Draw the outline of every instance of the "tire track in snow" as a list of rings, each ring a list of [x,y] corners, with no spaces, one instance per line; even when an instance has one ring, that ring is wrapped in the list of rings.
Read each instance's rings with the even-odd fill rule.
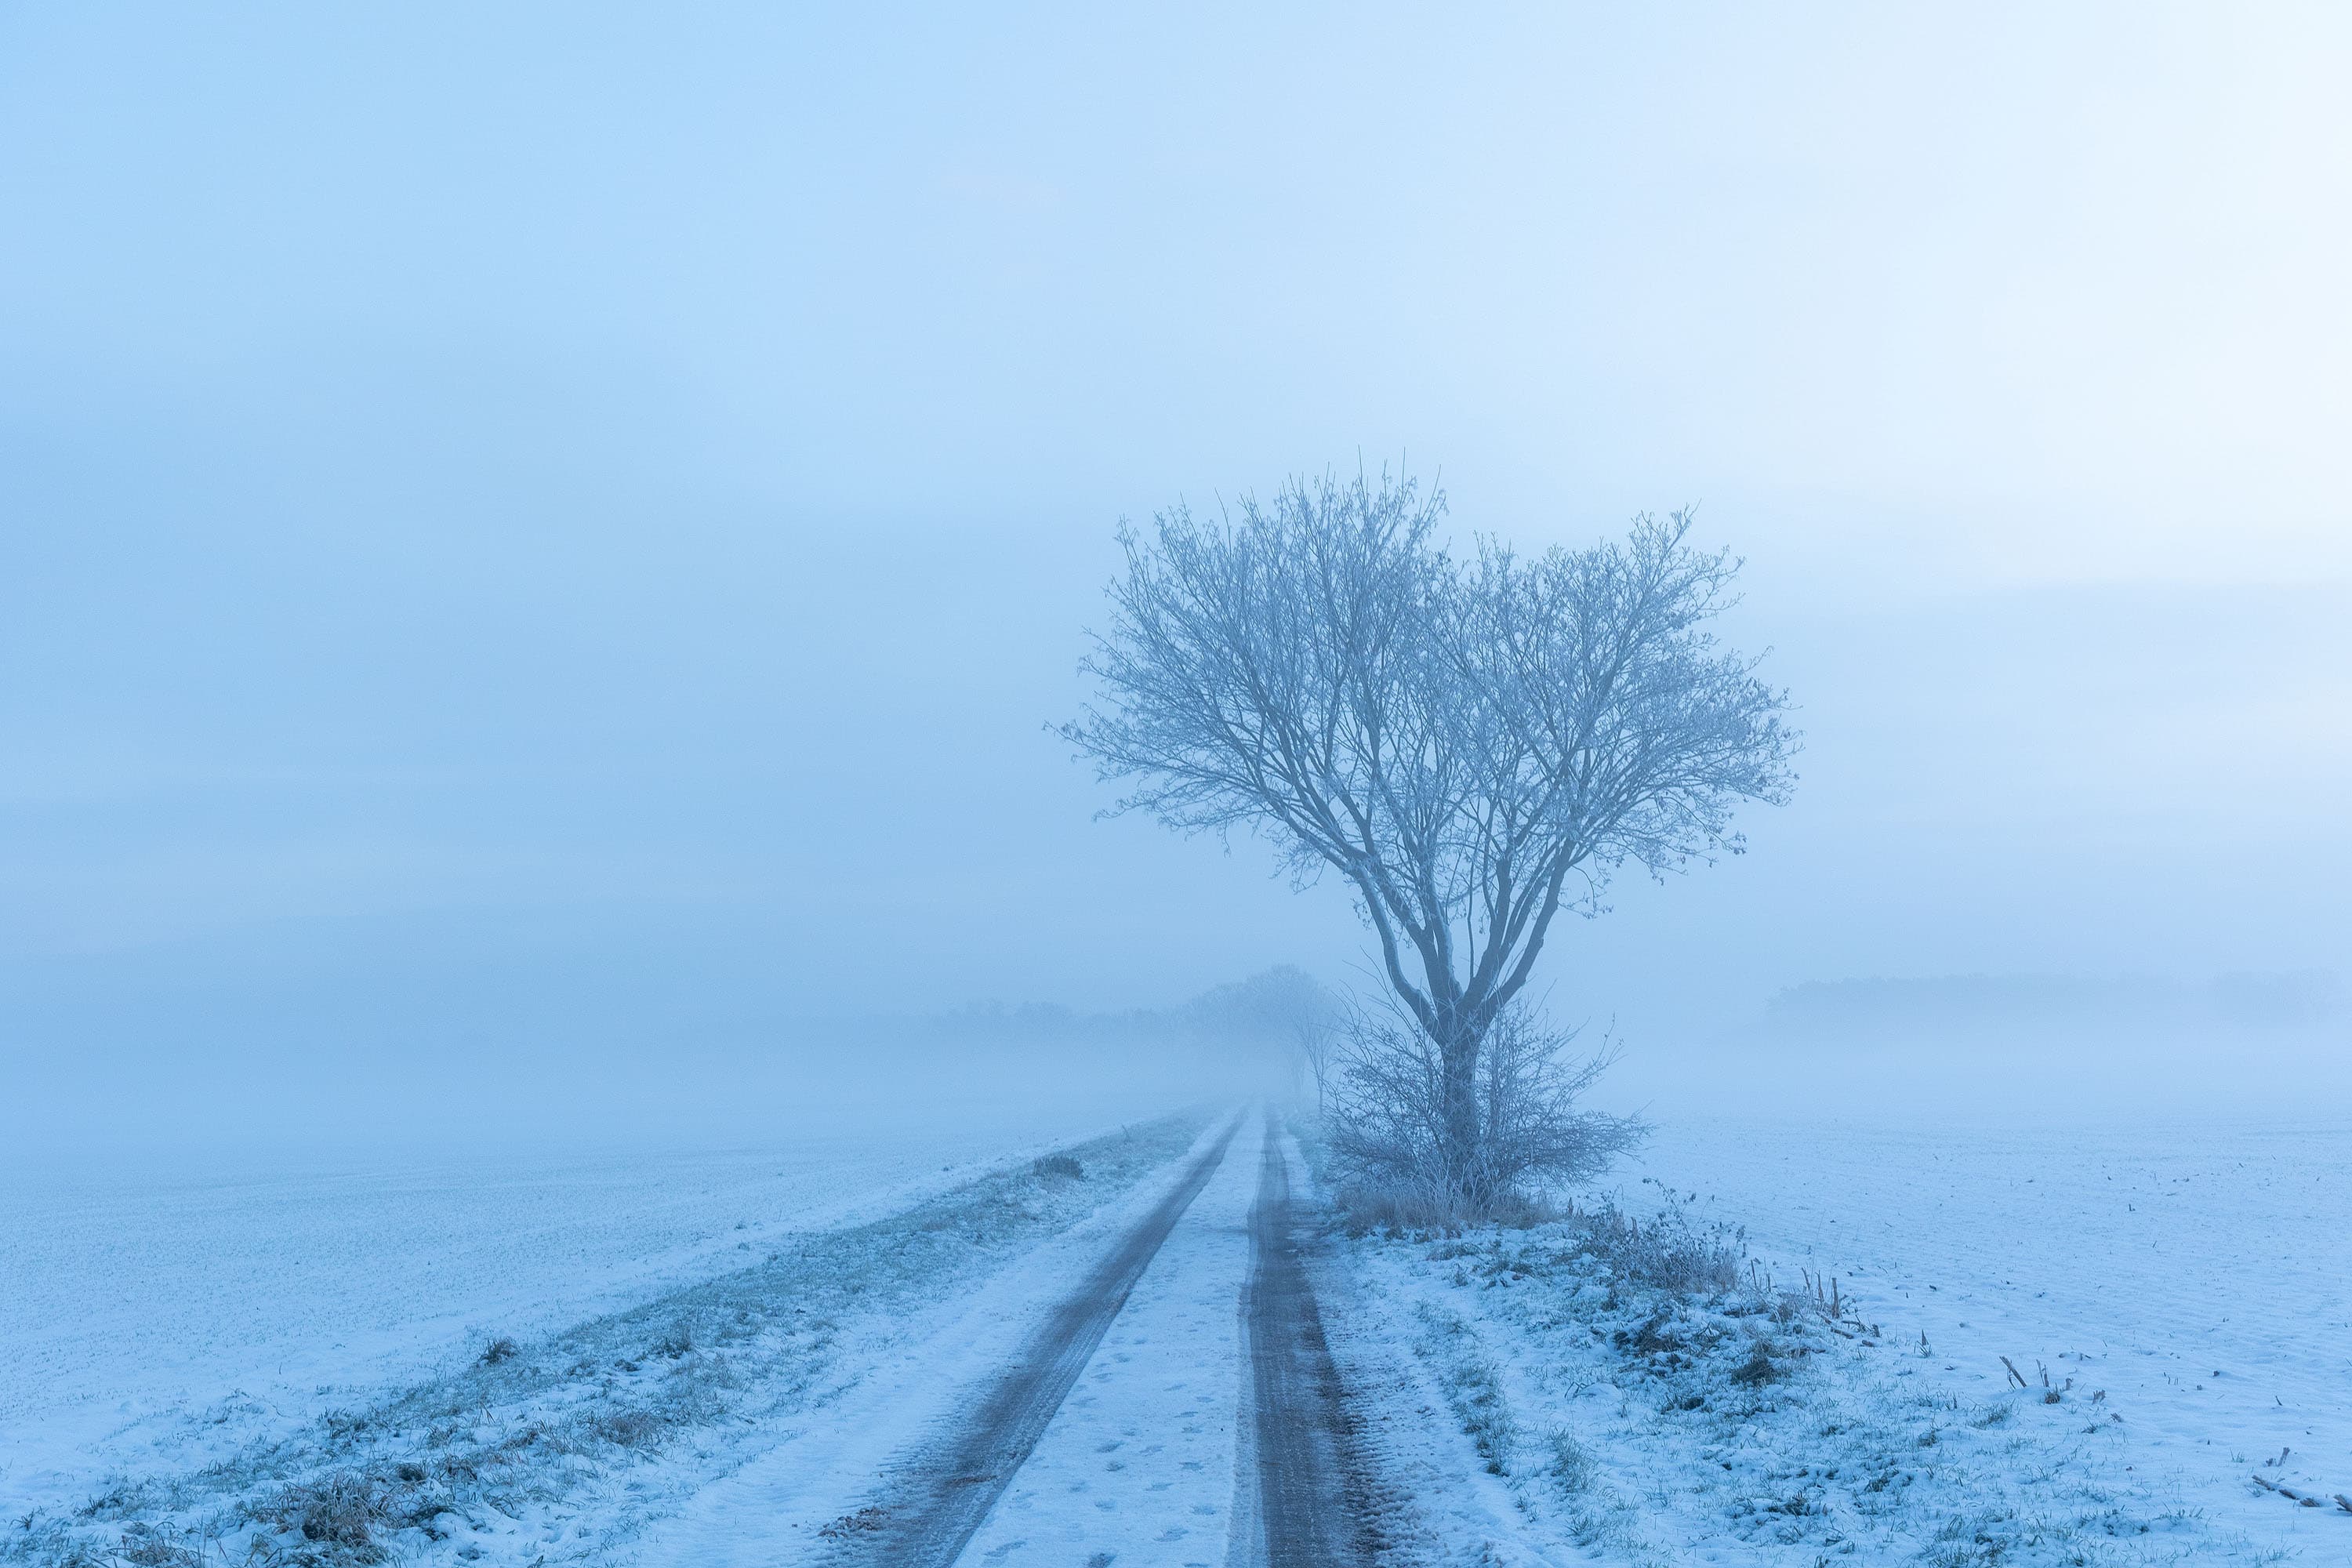
[[[1188,1207],[1221,1164],[1242,1121],[1237,1117],[1192,1164],[1171,1192],[1051,1314],[1010,1368],[988,1387],[966,1421],[940,1442],[895,1468],[899,1478],[871,1508],[853,1516],[827,1561],[843,1568],[950,1568],[1029,1455],[1087,1363],[1135,1284]]]
[[[1377,1513],[1296,1234],[1287,1162],[1273,1114],[1268,1110],[1257,1200],[1252,1213],[1252,1268],[1244,1300],[1251,1379],[1251,1454],[1244,1473],[1255,1472],[1255,1514],[1234,1542],[1236,1562],[1270,1568],[1340,1568],[1374,1563],[1379,1554]]]

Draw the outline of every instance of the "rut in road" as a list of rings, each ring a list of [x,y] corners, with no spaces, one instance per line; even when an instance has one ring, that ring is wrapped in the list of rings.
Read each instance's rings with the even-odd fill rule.
[[[1035,1446],[1155,1254],[1222,1162],[1242,1121],[1238,1116],[1192,1163],[1171,1191],[1069,1297],[1057,1306],[1013,1365],[990,1386],[968,1419],[944,1443],[904,1464],[885,1501],[856,1516],[827,1561],[843,1568],[950,1568]]]
[[[1244,1302],[1251,1363],[1252,1446],[1256,1489],[1254,1539],[1234,1542],[1242,1561],[1272,1568],[1341,1568],[1374,1563],[1381,1551],[1367,1478],[1297,1241],[1287,1162],[1269,1110],[1257,1198],[1252,1215],[1252,1270]]]

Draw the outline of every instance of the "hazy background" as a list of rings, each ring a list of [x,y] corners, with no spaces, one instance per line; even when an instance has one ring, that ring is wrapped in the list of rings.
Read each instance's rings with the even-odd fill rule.
[[[1908,1091],[1983,1083],[1982,1051],[2021,1048],[2078,1098],[2148,1078],[2138,1043],[2162,1025],[2178,1087],[2270,1052],[2264,1093],[2341,1093],[2352,838],[2352,22],[2336,7],[1327,9],[233,6],[0,9],[0,1064],[17,1134],[253,1117],[265,1131],[336,1100],[343,1131],[479,1106],[549,1121],[764,1061],[759,1106],[787,1100],[843,1032],[995,998],[1108,1014],[1161,1007],[1279,961],[1355,979],[1363,939],[1336,889],[1294,897],[1264,854],[1089,818],[1109,797],[1042,727],[1072,712],[1117,520],[1361,460],[1442,472],[1458,525],[1537,547],[1685,503],[1751,563],[1733,634],[1794,689],[1809,740],[1797,804],[1748,820],[1752,853],[1556,934],[1546,974],[1555,1007],[1621,1026],[1630,1096],[1786,1082],[1789,1052]]]

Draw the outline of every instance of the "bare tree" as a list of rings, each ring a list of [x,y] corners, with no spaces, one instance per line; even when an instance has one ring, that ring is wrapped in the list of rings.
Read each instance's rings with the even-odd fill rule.
[[[1280,966],[1262,978],[1261,1005],[1269,1023],[1281,1037],[1297,1068],[1303,1068],[1315,1086],[1318,1113],[1323,1105],[1327,1082],[1337,1059],[1339,1034],[1348,1012],[1342,999],[1310,976],[1290,966]]]
[[[1433,539],[1444,498],[1385,475],[1287,484],[1266,507],[1244,498],[1235,517],[1203,522],[1181,505],[1157,515],[1149,533],[1121,525],[1127,571],[1111,587],[1112,618],[1087,663],[1102,698],[1060,731],[1110,777],[1138,781],[1119,809],[1145,808],[1181,830],[1259,828],[1276,843],[1302,884],[1328,868],[1347,878],[1378,940],[1387,983],[1437,1056],[1446,1180],[1468,1187],[1483,1180],[1477,1089],[1481,1048],[1501,1011],[1521,992],[1561,910],[1593,911],[1610,873],[1631,858],[1655,873],[1742,847],[1728,818],[1739,800],[1783,801],[1792,781],[1785,695],[1757,679],[1754,661],[1718,649],[1705,626],[1728,604],[1737,562],[1687,545],[1688,515],[1637,519],[1625,540],[1526,558],[1491,542],[1458,560]]]
[[[1320,1116],[1328,1106],[1329,1079],[1338,1055],[1340,1018],[1336,1009],[1326,1008],[1302,1014],[1293,1020],[1294,1040],[1299,1058],[1314,1085],[1317,1112]]]

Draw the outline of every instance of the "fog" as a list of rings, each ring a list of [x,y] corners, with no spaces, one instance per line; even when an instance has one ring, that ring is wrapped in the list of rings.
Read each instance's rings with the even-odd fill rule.
[[[1792,691],[1807,742],[1794,805],[1747,814],[1748,855],[1661,884],[1623,880],[1605,918],[1557,930],[1538,981],[1554,1012],[1623,1040],[1620,1098],[1650,1107],[2193,1109],[2345,1093],[2352,761],[2351,126],[2339,103],[2347,22],[2326,8],[1807,13],[1409,12],[827,11],[86,6],[0,17],[0,1068],[16,1141],[726,1131],[938,1096],[1098,1091],[1113,1106],[1254,1084],[1260,1058],[1131,1024],[1281,963],[1342,987],[1371,984],[1364,935],[1339,888],[1290,889],[1263,845],[1181,839],[1129,817],[1045,727],[1074,713],[1118,521],[1362,463],[1443,479],[1458,537],[1578,544],[1683,504],[1749,564],[1727,634]],[[982,1003],[1068,1008],[1086,1026],[976,1039],[952,1016]]]

